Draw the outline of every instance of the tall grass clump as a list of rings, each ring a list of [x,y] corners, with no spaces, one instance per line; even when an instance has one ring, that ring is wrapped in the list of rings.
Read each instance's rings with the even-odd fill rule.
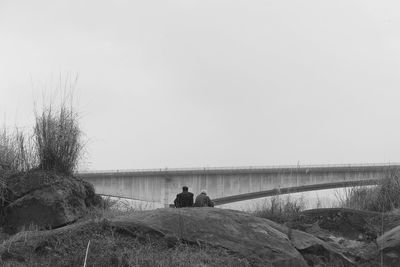
[[[33,136],[34,136],[36,154],[38,158],[38,169],[61,172],[67,174],[72,174],[76,168],[78,164],[83,147],[83,144],[81,138],[82,133],[78,124],[78,115],[71,106],[70,108],[67,104],[62,104],[58,109],[51,106],[44,108],[42,112],[35,114],[36,119]]]
[[[82,139],[82,132],[79,126],[79,115],[73,106],[74,101],[73,97],[76,80],[74,81],[69,76],[63,84],[61,77],[59,88],[52,92],[56,95],[43,96],[43,101],[38,105],[34,100],[34,120],[33,127],[27,130],[21,131],[17,128],[13,131],[8,130],[5,126],[0,129],[0,170],[27,171],[35,169],[60,172],[68,175],[73,174],[77,167],[83,151],[84,145]],[[54,96],[59,96],[59,102]]]
[[[27,171],[35,166],[36,162],[36,158],[33,149],[33,144],[30,139],[24,132],[17,129],[17,128],[13,131],[8,130],[4,127],[0,132],[0,169],[7,170]]]
[[[306,205],[304,200],[302,197],[298,199],[291,198],[289,194],[285,199],[280,196],[275,196],[268,199],[262,203],[256,206],[253,215],[264,218],[266,218],[279,223],[283,223],[295,220],[299,217],[301,212],[305,209]]]
[[[375,211],[382,212],[386,212],[394,210],[400,208],[400,176],[399,172],[395,171],[388,171],[386,175],[379,182],[377,186],[369,187],[354,187],[349,189],[345,191],[344,197],[338,197],[341,206],[355,209]]]
[[[25,134],[21,131],[16,128],[12,131],[8,130],[5,126],[0,130],[0,224],[4,216],[4,212],[3,208],[4,204],[7,200],[7,188],[6,177],[14,171],[26,171],[32,168],[35,164],[35,157],[32,151],[32,143],[27,140]]]

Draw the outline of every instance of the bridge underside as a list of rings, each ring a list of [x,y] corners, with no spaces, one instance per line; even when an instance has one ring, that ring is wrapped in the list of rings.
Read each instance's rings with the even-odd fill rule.
[[[256,192],[225,197],[219,198],[213,200],[216,205],[221,205],[241,201],[255,199],[259,198],[279,195],[296,193],[319,190],[341,188],[359,186],[376,185],[380,180],[366,180],[364,181],[351,181],[330,183],[292,187],[280,188]]]
[[[298,193],[310,191],[313,191],[329,189],[342,188],[360,186],[366,186],[377,185],[379,182],[379,180],[366,180],[362,181],[351,181],[330,183],[292,187],[280,188],[250,193],[241,194],[237,195],[213,199],[215,206],[227,204],[242,201],[261,198],[265,197],[269,197],[279,195]],[[111,195],[107,195],[101,194],[104,196],[121,198],[121,196]],[[144,200],[129,198],[125,198],[135,200],[142,201]],[[169,204],[172,208],[175,204]]]
[[[79,173],[78,175],[94,185],[97,193],[104,195],[163,204],[167,207],[175,198],[176,194],[180,193],[182,186],[187,185],[190,191],[197,195],[203,189],[207,190],[209,196],[215,201],[216,205],[220,205],[240,201],[282,194],[364,185],[374,185],[391,171],[396,171],[400,166],[373,165],[371,166],[346,166],[324,167],[278,168],[239,169],[191,170],[138,171],[134,172]]]

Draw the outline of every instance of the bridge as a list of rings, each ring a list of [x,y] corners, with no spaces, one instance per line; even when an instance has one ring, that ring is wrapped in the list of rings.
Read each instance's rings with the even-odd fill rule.
[[[207,190],[208,194],[218,205],[275,195],[327,189],[376,184],[390,172],[400,170],[400,164],[359,164],[355,165],[307,165],[259,167],[227,168],[179,169],[137,170],[113,171],[99,171],[81,172],[77,175],[93,184],[97,193],[108,196],[131,199],[162,204],[167,207],[181,191],[182,186],[186,185],[196,195],[203,189]]]

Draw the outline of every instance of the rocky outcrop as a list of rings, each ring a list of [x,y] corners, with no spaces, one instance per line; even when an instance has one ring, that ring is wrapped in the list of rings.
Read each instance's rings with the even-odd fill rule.
[[[329,232],[339,236],[354,240],[366,240],[371,241],[376,239],[383,232],[387,231],[400,224],[400,216],[395,214],[383,213],[368,211],[364,211],[345,208],[328,208],[324,209],[315,209],[302,212],[300,218],[299,216],[298,228],[305,231],[308,231],[307,226],[318,225],[318,227]]]
[[[383,213],[357,210],[345,208],[330,208],[324,209],[307,210],[303,212],[297,221],[293,223],[296,228],[311,234],[315,237],[336,248],[345,256],[355,262],[356,266],[400,266],[400,215],[393,213]]]
[[[11,261],[23,262],[40,256],[43,251],[51,251],[57,249],[59,245],[51,243],[60,239],[60,235],[67,235],[73,238],[78,235],[85,236],[85,243],[100,233],[113,232],[124,239],[132,237],[157,243],[166,243],[168,247],[175,246],[183,242],[194,246],[210,246],[226,250],[247,260],[253,266],[308,266],[303,257],[292,244],[286,234],[270,226],[265,219],[257,218],[245,213],[229,210],[206,208],[189,208],[185,209],[164,209],[136,212],[128,216],[123,216],[101,221],[87,221],[52,230],[29,232],[18,234],[0,246],[0,255],[5,263]]]
[[[354,213],[361,218],[364,225],[357,225],[358,219],[350,220],[362,234],[366,226],[374,226],[374,216],[368,216],[362,212],[347,210],[319,210],[317,215],[316,211],[311,212],[312,216],[302,219],[313,224],[303,223],[306,232],[273,222],[266,219],[255,217],[250,214],[238,211],[213,208],[191,208],[169,209],[134,212],[129,214],[108,219],[82,221],[52,230],[43,231],[23,232],[13,236],[0,245],[0,265],[12,262],[22,262],[28,266],[33,261],[41,259],[41,254],[55,261],[59,258],[66,258],[75,253],[73,247],[80,251],[84,251],[89,240],[98,240],[94,248],[100,253],[105,245],[110,246],[110,242],[102,244],[103,237],[107,235],[112,244],[119,244],[112,248],[117,253],[123,253],[129,248],[124,246],[136,240],[164,246],[173,250],[182,248],[182,243],[193,247],[219,249],[226,251],[238,259],[243,259],[252,266],[400,266],[400,226],[393,229],[380,236],[377,240],[357,240],[359,235],[354,235],[355,239],[335,234],[327,230],[328,226],[337,230],[332,221],[342,222]],[[396,216],[391,216],[392,222],[385,221],[386,225],[390,225],[398,220]],[[78,207],[82,206],[85,201],[80,201]],[[18,203],[20,197],[11,203]],[[70,245],[59,246],[65,242]],[[77,243],[81,243],[79,248],[75,247]],[[75,192],[84,192],[74,188]],[[348,229],[344,229],[343,233],[348,233]],[[103,266],[110,266],[106,261]],[[320,222],[325,229],[319,226]]]
[[[328,242],[316,237],[314,235],[301,231],[290,228],[284,225],[281,225],[271,221],[267,220],[265,221],[272,227],[286,234],[290,240],[292,245],[303,255],[307,262],[310,266],[332,264],[340,266],[353,266],[357,263],[352,257],[346,256],[342,247],[337,245],[332,242]]]
[[[44,255],[49,258],[66,258],[75,253],[73,247],[80,251],[84,251],[89,240],[99,240],[93,247],[99,254],[103,250],[103,246],[110,245],[110,241],[102,243],[104,234],[116,244],[115,253],[122,253],[128,249],[125,245],[137,240],[160,245],[173,250],[182,248],[182,243],[193,247],[219,249],[226,251],[238,259],[243,259],[252,266],[381,266],[398,266],[400,241],[399,228],[394,229],[379,237],[377,242],[365,240],[360,241],[333,235],[325,229],[321,229],[316,222],[312,227],[315,235],[281,225],[266,219],[255,217],[247,213],[238,211],[213,208],[184,208],[180,209],[163,209],[135,212],[129,214],[108,219],[82,221],[53,230],[26,232],[15,235],[0,246],[0,265],[11,262],[24,262],[28,266],[32,261],[39,260]],[[105,262],[101,266],[111,266]],[[70,244],[61,246],[59,244]],[[79,243],[79,248],[75,247]]]
[[[84,215],[88,207],[100,204],[101,198],[95,194],[93,186],[81,179],[52,172],[46,172],[37,170],[24,173],[16,173],[6,177],[6,191],[4,194],[4,200],[2,204],[3,219],[2,224],[6,232],[13,233],[32,227],[36,229],[53,229],[73,222]]]
[[[228,210],[209,208],[185,208],[181,209],[163,209],[139,212],[132,216],[118,217],[111,222],[120,229],[125,229],[129,232],[134,232],[136,224],[146,225],[169,236],[174,236],[178,239],[188,243],[196,244],[200,244],[204,243],[212,246],[221,247],[238,254],[246,258],[251,262],[253,266],[308,266],[300,253],[293,247],[286,234],[272,227],[266,221],[268,220],[255,217],[243,212]]]

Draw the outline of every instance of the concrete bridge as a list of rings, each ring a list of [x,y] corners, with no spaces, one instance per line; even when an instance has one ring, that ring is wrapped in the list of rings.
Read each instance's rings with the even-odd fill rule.
[[[77,175],[93,184],[98,194],[163,204],[166,206],[174,201],[176,194],[180,193],[182,185],[187,185],[190,191],[196,195],[203,189],[207,190],[209,196],[219,205],[239,201],[281,194],[363,185],[373,185],[390,172],[400,170],[400,164],[369,164],[359,165],[325,165],[303,166],[284,166],[262,167],[226,168],[180,169],[139,170],[121,171],[103,171],[81,172]]]

